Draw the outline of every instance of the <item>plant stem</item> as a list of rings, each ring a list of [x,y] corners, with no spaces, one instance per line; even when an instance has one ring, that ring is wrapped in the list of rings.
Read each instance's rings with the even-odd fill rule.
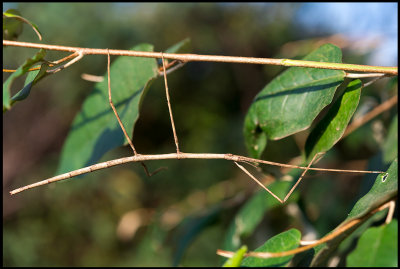
[[[149,52],[125,50],[109,50],[110,55],[144,57],[173,59],[185,62],[194,61],[226,62],[235,63],[262,64],[303,67],[329,69],[341,70],[348,71],[367,72],[382,73],[392,75],[398,75],[398,67],[385,67],[361,65],[338,63],[332,63],[309,61],[285,59],[258,58],[250,57],[223,56],[213,55],[180,54],[153,52]],[[97,49],[73,47],[62,46],[23,42],[3,40],[3,46],[13,46],[31,48],[41,48],[49,50],[53,50],[73,52],[81,51],[84,54],[107,55],[107,49]]]
[[[378,115],[386,111],[398,103],[398,96],[396,95],[391,98],[383,103],[379,105],[369,112],[363,116],[363,117],[352,122],[347,128],[341,139],[345,138],[347,136],[355,130]]]
[[[314,243],[310,244],[290,250],[281,252],[249,252],[243,255],[247,257],[268,258],[272,258],[283,257],[300,253],[315,247],[321,244],[329,241],[346,233],[350,234],[357,228],[376,213],[390,207],[393,201],[388,201],[383,204],[372,210],[362,217],[347,221],[341,224],[329,234],[319,240],[316,240]],[[231,251],[219,250],[218,248],[217,254],[228,258],[232,257],[235,253]]]

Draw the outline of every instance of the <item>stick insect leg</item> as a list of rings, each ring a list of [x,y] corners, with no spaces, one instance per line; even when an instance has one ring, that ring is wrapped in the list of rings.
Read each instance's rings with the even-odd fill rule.
[[[283,200],[282,200],[278,197],[270,190],[266,187],[258,180],[248,171],[244,167],[240,165],[235,161],[234,163],[249,176],[258,184],[268,192],[276,199],[281,203],[285,203],[290,196],[293,192],[304,176],[306,172],[307,172],[317,156],[321,155],[323,153],[317,153],[313,158],[307,167],[303,172],[299,179],[298,179],[296,183],[291,189]]]
[[[295,189],[297,187],[301,180],[309,169],[314,161],[316,157],[324,153],[318,153],[316,154],[315,154],[313,158],[307,167],[303,172],[295,184],[288,193],[284,199],[283,202],[285,202],[290,196]]]
[[[167,74],[164,59],[163,54],[162,52],[161,57],[162,57],[163,71],[165,86],[167,102],[169,111],[170,117],[173,133],[176,149],[178,156],[178,160],[179,158],[179,154],[181,153],[179,149],[179,145],[178,140],[176,133],[175,126],[173,118],[172,111],[171,107],[169,94],[167,80]]]
[[[125,137],[127,140],[135,156],[139,155],[138,154],[133,144],[133,143],[129,137],[120,118],[114,105],[112,101],[111,89],[110,74],[110,56],[109,51],[107,48],[108,56],[107,72],[108,74],[108,87],[109,103],[114,113],[123,132]],[[147,167],[144,163],[145,162],[140,162],[140,163],[143,167],[147,176],[151,176],[155,174],[161,170],[164,169],[163,167],[158,169],[154,172],[150,173]]]
[[[235,161],[234,162],[235,164],[249,176],[258,184],[274,197],[276,199],[281,203],[284,203],[284,201],[283,201],[278,197],[270,190],[266,187],[258,180],[248,171],[244,167],[240,165]]]

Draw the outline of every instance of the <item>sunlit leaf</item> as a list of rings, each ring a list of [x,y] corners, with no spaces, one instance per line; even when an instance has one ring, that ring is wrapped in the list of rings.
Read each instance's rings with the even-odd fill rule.
[[[379,206],[384,204],[392,199],[397,195],[398,189],[398,162],[397,157],[392,163],[387,171],[387,175],[383,174],[379,174],[376,178],[375,182],[368,193],[358,200],[351,211],[348,216],[336,229],[345,225],[355,218],[360,218]],[[336,250],[340,243],[365,222],[361,222],[349,229],[344,233],[342,233],[330,241],[324,244],[314,247],[316,254],[311,264],[313,266],[324,266],[331,253]]]
[[[281,233],[271,238],[267,241],[261,246],[252,252],[272,252],[272,253],[288,251],[296,248],[300,245],[301,235],[300,231],[293,229],[289,230]],[[246,267],[250,267],[281,266],[286,266],[291,259],[292,259],[293,255],[277,258],[271,258],[265,259],[253,257],[248,257],[244,259],[241,265]]]
[[[368,193],[361,198],[355,205],[352,210],[349,214],[346,220],[351,220],[351,219],[360,217],[364,215],[374,208],[380,205],[396,196],[398,191],[398,159],[396,158],[392,163],[386,172],[387,172],[387,175],[383,174],[379,174],[376,179],[374,184]]]
[[[255,98],[249,109],[245,119],[244,130],[245,139],[247,148],[251,156],[259,158],[264,149],[266,142],[261,141],[265,139],[277,140],[308,128],[321,110],[331,102],[337,87],[343,82],[345,72],[338,70],[332,70],[311,68],[291,67],[271,81]],[[330,44],[326,44],[307,55],[303,60],[340,63],[342,55],[339,48]],[[262,131],[266,136],[261,135]]]
[[[397,220],[393,219],[391,223],[377,227],[372,227],[365,231],[358,241],[356,249],[348,255],[346,265],[352,267],[398,267],[398,225]]]

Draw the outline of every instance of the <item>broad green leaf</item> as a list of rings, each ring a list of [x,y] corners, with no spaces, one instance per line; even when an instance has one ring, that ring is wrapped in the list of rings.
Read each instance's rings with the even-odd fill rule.
[[[356,203],[348,216],[338,227],[340,227],[346,224],[356,218],[360,218],[379,206],[384,204],[392,199],[397,195],[398,185],[398,160],[396,158],[387,170],[387,175],[379,174],[369,192],[360,199]],[[314,247],[316,254],[311,264],[313,266],[325,266],[326,261],[344,239],[346,239],[354,231],[363,224],[367,220],[359,223],[330,241],[324,244]]]
[[[347,256],[347,266],[354,267],[398,267],[398,235],[397,237],[398,225],[397,220],[393,219],[391,223],[377,227],[371,227],[359,238],[356,249]]]
[[[235,252],[234,256],[228,259],[223,265],[223,267],[239,267],[243,259],[244,255],[247,251],[248,250],[247,246],[242,246],[240,249]]]
[[[12,105],[12,103],[14,103],[10,98],[11,91],[11,87],[16,78],[17,78],[27,73],[32,66],[43,59],[46,53],[46,51],[42,49],[40,49],[33,57],[26,60],[23,65],[20,66],[15,72],[11,74],[8,78],[3,84],[3,112],[10,109]]]
[[[14,19],[11,17],[4,14],[21,15],[19,11],[14,9],[10,9],[5,12],[3,12],[3,39],[11,40],[15,40],[22,33],[23,29],[23,25],[22,21]]]
[[[244,134],[247,148],[252,157],[259,158],[265,147],[266,143],[261,141],[264,139],[277,140],[308,128],[321,110],[331,102],[337,87],[344,81],[344,71],[311,68],[291,67],[271,81],[255,98],[249,109],[245,119],[244,130]],[[326,44],[307,55],[303,60],[340,63],[342,55],[339,48],[330,44]],[[262,131],[266,136],[261,135]]]
[[[376,179],[375,182],[370,191],[359,200],[357,202],[348,216],[346,220],[350,220],[356,218],[358,218],[366,214],[371,210],[384,203],[388,201],[397,195],[398,189],[398,159],[396,158],[392,163],[386,172],[387,176],[383,174],[379,174]]]
[[[263,189],[252,196],[239,211],[230,225],[228,229],[223,247],[226,250],[233,250],[239,248],[242,243],[242,239],[252,234],[254,230],[262,220],[267,210],[268,210],[281,205],[276,199]],[[285,197],[290,188],[292,183],[289,181],[277,181],[267,186],[274,194],[275,194],[282,199]],[[295,191],[286,203],[289,203],[298,199],[298,195]],[[292,177],[295,177],[302,172],[292,170],[292,173],[297,173]]]
[[[17,10],[13,9],[10,9],[5,12],[3,12],[3,17],[5,17],[7,19],[15,19],[25,23],[31,26],[37,35],[40,41],[41,39],[42,41],[42,37],[40,32],[36,24],[33,23],[28,20],[20,15],[21,15]],[[4,24],[5,23],[3,20],[3,38],[4,36],[4,29],[7,28],[5,29],[9,28],[7,26],[5,28]],[[16,33],[15,31],[14,34]],[[11,37],[13,37],[12,35]],[[21,30],[22,32],[22,29]]]
[[[344,92],[335,102],[324,117],[315,127],[311,132],[306,142],[305,146],[306,160],[310,161],[316,153],[325,152],[327,151],[337,143],[342,136],[348,124],[358,105],[360,97],[362,85],[361,81],[358,79],[350,82]]]
[[[48,64],[44,63],[39,70],[37,70],[29,72],[27,77],[25,81],[24,88],[14,95],[11,99],[11,105],[17,101],[21,101],[28,97],[33,86],[39,81],[45,77],[51,74],[46,72],[48,68]]]
[[[391,123],[389,129],[385,142],[383,146],[383,158],[385,162],[385,163],[389,163],[398,156],[398,118],[397,114],[396,114]]]
[[[256,252],[271,252],[273,253],[286,251],[294,249],[298,247],[300,243],[301,237],[301,232],[295,229],[290,229],[271,238],[267,241],[260,247],[253,251]],[[287,256],[278,258],[271,258],[265,259],[253,257],[248,257],[244,259],[241,265],[247,267],[283,266],[287,265],[290,261],[294,255]]]
[[[60,163],[57,173],[62,173],[84,167],[96,163],[105,153],[114,148],[129,143],[127,142],[109,103],[108,94],[108,80],[104,79],[102,82],[96,83],[94,89],[86,99],[80,111],[74,120],[65,143],[62,150]],[[157,65],[156,60],[152,58],[134,57],[119,57],[110,65],[110,73],[112,100],[115,107],[128,134],[131,135],[133,132],[134,125],[139,116],[139,108],[141,100],[148,89],[151,83],[157,76]],[[147,51],[153,51],[153,46],[148,44],[142,44],[134,47],[130,50]],[[103,76],[107,79],[107,73]]]
[[[62,151],[61,158],[57,173],[62,173],[84,167],[95,163],[106,153],[110,150],[128,143],[109,104],[108,95],[108,82],[106,78],[103,82],[96,83],[94,89],[86,99],[81,110],[74,120]],[[154,79],[158,78],[158,66],[156,60],[152,58],[136,57],[118,57],[110,66],[112,100],[115,107],[128,134],[132,138],[134,127],[139,115],[140,106],[146,92],[150,86]],[[141,44],[132,48],[132,50],[145,51],[153,51],[153,46],[148,44]],[[175,46],[171,52],[177,52],[189,41],[179,42],[180,46]],[[104,77],[107,78],[107,72]]]

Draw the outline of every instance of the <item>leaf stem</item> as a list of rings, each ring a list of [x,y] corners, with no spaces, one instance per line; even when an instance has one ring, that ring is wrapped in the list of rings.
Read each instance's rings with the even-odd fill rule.
[[[379,105],[359,119],[353,121],[347,128],[341,139],[345,138],[347,136],[355,130],[366,123],[385,111],[389,110],[392,107],[398,103],[398,96],[396,95],[391,98],[383,103]]]

